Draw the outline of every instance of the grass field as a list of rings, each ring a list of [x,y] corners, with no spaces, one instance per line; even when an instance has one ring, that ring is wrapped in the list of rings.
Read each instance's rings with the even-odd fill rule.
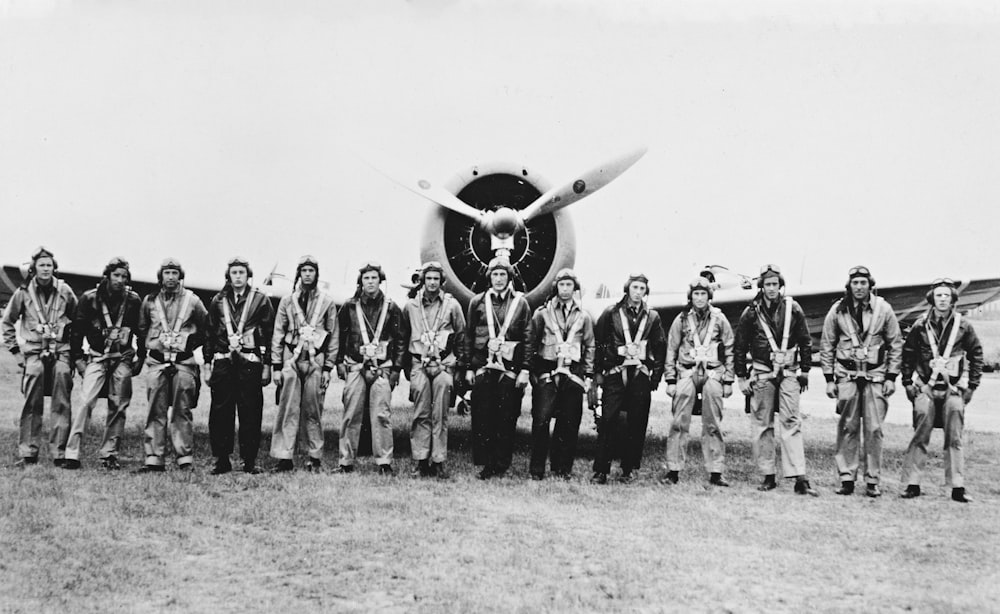
[[[156,612],[337,611],[705,611],[710,612],[833,611],[989,611],[1000,598],[1000,434],[967,432],[967,486],[975,501],[971,506],[952,503],[943,484],[939,431],[924,484],[927,496],[913,501],[899,500],[899,468],[911,429],[894,424],[887,427],[885,496],[877,500],[833,495],[837,483],[832,458],[835,422],[815,417],[805,423],[811,478],[823,495],[814,499],[793,495],[787,482],[771,493],[758,493],[748,445],[748,421],[737,398],[728,402],[725,419],[731,489],[707,488],[696,440],[680,485],[665,488],[656,481],[663,461],[668,408],[662,390],[656,394],[641,480],[631,485],[592,486],[587,481],[596,441],[586,415],[574,480],[527,481],[528,410],[521,417],[513,477],[489,483],[477,482],[470,462],[468,418],[452,417],[451,482],[409,478],[406,391],[396,390],[394,413],[398,478],[379,478],[366,461],[354,475],[208,475],[207,390],[196,413],[196,472],[145,476],[130,472],[142,463],[141,428],[145,415],[145,388],[138,383],[125,444],[125,472],[105,473],[95,458],[105,407],[99,405],[85,443],[82,471],[53,469],[44,451],[42,465],[23,470],[14,468],[19,407],[13,360],[4,352],[0,370],[0,611]],[[340,386],[329,394],[325,414],[327,468],[335,466]],[[265,451],[274,414],[272,387],[265,390]],[[995,406],[998,399],[977,398],[976,402]],[[816,384],[807,396],[823,398]]]

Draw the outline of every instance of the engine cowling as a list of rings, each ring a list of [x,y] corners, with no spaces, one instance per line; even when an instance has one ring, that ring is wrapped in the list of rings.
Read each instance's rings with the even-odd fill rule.
[[[439,206],[432,206],[425,228],[421,252],[421,262],[436,260],[443,264],[447,281],[446,289],[465,306],[476,293],[483,291],[489,286],[485,274],[488,263],[494,256],[494,237],[472,219]],[[556,273],[562,268],[573,266],[575,259],[575,231],[568,211],[562,210],[532,219],[527,227],[513,235],[513,245],[509,257],[515,271],[514,287],[523,293],[532,307],[540,305],[548,295]],[[515,210],[522,210],[551,187],[543,178],[533,174],[524,166],[508,163],[492,163],[472,166],[458,173],[443,185],[447,190],[469,205],[483,211],[496,211],[503,207]]]

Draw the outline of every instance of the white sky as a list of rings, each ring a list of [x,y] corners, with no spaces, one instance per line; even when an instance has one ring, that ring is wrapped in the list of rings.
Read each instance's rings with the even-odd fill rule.
[[[883,285],[949,276],[997,276],[1000,137],[1000,7],[988,2],[796,2],[542,1],[216,2],[0,0],[0,262],[19,263],[41,242],[55,250],[63,269],[98,271],[111,255],[122,254],[149,277],[166,254],[181,258],[192,280],[218,284],[226,259],[239,252],[263,272],[276,262],[287,272],[305,251],[319,256],[324,277],[339,283],[367,258],[382,261],[396,283],[405,267],[416,266],[427,202],[393,185],[359,161],[357,154],[380,148],[424,176],[444,181],[466,165],[502,159],[523,162],[556,184],[638,142],[650,146],[648,155],[606,189],[572,207],[578,238],[577,268],[589,285],[606,278],[617,285],[629,270],[645,269],[657,290],[683,285],[700,264],[721,264],[752,274],[762,262],[780,262],[794,281],[837,287],[851,264],[867,263]]]

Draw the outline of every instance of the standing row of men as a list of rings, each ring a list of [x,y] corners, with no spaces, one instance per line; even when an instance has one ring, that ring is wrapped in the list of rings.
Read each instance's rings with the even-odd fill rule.
[[[760,491],[776,489],[775,418],[778,422],[783,477],[795,480],[795,493],[817,495],[807,479],[799,396],[807,388],[812,346],[802,307],[785,293],[779,266],[762,266],[758,294],[742,313],[735,333],[721,311],[711,305],[713,285],[701,276],[689,284],[688,304],[665,333],[657,313],[646,308],[649,280],[639,273],[627,279],[622,300],[605,310],[595,324],[577,300],[580,283],[572,269],[558,271],[548,300],[533,313],[523,296],[512,288],[513,270],[506,258],[495,258],[488,266],[489,289],[473,298],[466,313],[444,288],[444,267],[432,261],[421,268],[419,287],[402,309],[382,293],[385,272],[373,262],[359,268],[356,294],[337,311],[333,299],[318,287],[319,263],[308,255],[299,260],[293,291],[274,310],[268,297],[250,285],[250,263],[237,257],[227,264],[224,287],[206,307],[183,283],[184,269],[168,257],[156,272],[160,289],[141,300],[129,288],[129,263],[117,257],[106,265],[100,284],[78,299],[58,277],[54,254],[41,247],[32,257],[28,280],[13,296],[3,316],[4,341],[23,367],[24,406],[18,445],[22,465],[38,462],[44,395],[53,397],[50,451],[57,465],[79,469],[81,437],[97,399],[108,397],[108,416],[100,454],[104,467],[116,470],[133,377],[147,366],[148,411],[142,472],[163,472],[168,432],[180,469],[190,469],[193,458],[192,410],[197,404],[201,380],[193,351],[202,347],[204,376],[212,395],[209,425],[215,475],[231,471],[237,413],[243,472],[257,473],[264,386],[273,379],[278,389],[278,410],[270,450],[278,471],[291,471],[296,448],[307,455],[306,469],[320,470],[323,449],[322,408],[334,368],[344,384],[338,472],[353,472],[365,417],[371,420],[371,446],[379,474],[394,474],[390,398],[402,372],[408,376],[414,411],[410,432],[415,475],[447,478],[447,417],[457,378],[471,389],[473,454],[481,480],[501,476],[510,468],[515,430],[525,386],[532,384],[532,479],[544,479],[547,463],[557,477],[571,475],[585,394],[600,423],[592,482],[607,483],[613,455],[620,458],[622,481],[631,481],[641,463],[652,392],[664,378],[672,404],[663,482],[676,484],[685,461],[691,415],[701,413],[704,463],[712,485],[725,487],[725,444],[721,427],[723,399],[731,395],[734,382],[748,398],[753,456],[763,477]],[[914,408],[915,432],[904,461],[905,498],[920,496],[919,477],[934,424],[945,427],[946,478],[956,501],[967,501],[963,481],[962,433],[964,409],[980,381],[983,351],[970,324],[954,308],[959,293],[951,280],[936,280],[926,298],[933,308],[920,317],[904,343],[893,309],[873,292],[875,281],[866,266],[850,269],[845,297],[834,304],[824,322],[820,357],[829,396],[837,399],[838,427],[836,461],[843,495],[852,495],[864,448],[866,495],[880,497],[882,423],[899,373]],[[84,408],[73,417],[69,404],[73,366],[83,376]]]

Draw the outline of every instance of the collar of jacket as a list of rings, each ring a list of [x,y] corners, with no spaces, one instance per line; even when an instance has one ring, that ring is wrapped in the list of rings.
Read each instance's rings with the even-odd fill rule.
[[[702,320],[706,319],[710,316],[712,309],[712,304],[707,304],[705,308],[700,310],[692,306],[685,309],[685,314],[694,313],[697,319]]]
[[[628,296],[625,296],[615,307],[619,309],[624,308],[628,312],[632,311],[632,307],[629,301]],[[646,301],[640,301],[636,314],[640,316],[647,311]]]
[[[362,293],[359,300],[364,305],[378,305],[382,301],[383,295],[382,290],[378,290],[374,295],[370,296],[363,292]]]
[[[443,305],[444,299],[444,291],[438,291],[437,295],[431,299],[426,292],[421,293],[421,300],[424,305],[429,305],[435,302],[441,302]]]
[[[510,284],[508,284],[503,291],[497,292],[492,288],[487,291],[490,294],[501,301],[506,301],[512,293]]]
[[[582,308],[575,298],[571,298],[568,303],[569,307],[569,312],[571,313],[575,310],[582,310]],[[558,308],[562,306],[562,301],[558,297],[554,297],[550,299],[550,303],[553,308]]]

